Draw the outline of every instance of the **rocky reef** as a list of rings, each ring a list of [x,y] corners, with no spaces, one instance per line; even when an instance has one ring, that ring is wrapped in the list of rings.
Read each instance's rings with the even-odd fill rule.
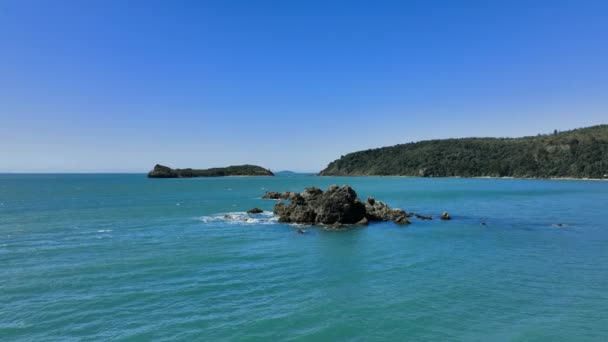
[[[286,200],[290,200],[294,198],[299,193],[293,192],[284,192],[268,191],[261,197],[264,199],[273,199],[280,200],[278,199]]]
[[[148,174],[148,178],[181,178],[204,177],[240,176],[275,176],[270,170],[254,165],[242,165],[219,168],[201,169],[193,169],[189,168],[183,169],[173,169],[169,167],[158,164]]]
[[[280,199],[289,199],[288,203],[281,201],[275,204],[273,213],[278,216],[280,222],[316,225],[326,225],[338,227],[357,224],[364,225],[376,221],[392,221],[400,225],[410,224],[407,213],[401,209],[390,208],[387,204],[370,197],[364,202],[360,201],[354,189],[347,185],[340,187],[332,184],[326,191],[311,186],[300,193],[287,192],[283,193],[273,192],[267,192],[263,198]]]

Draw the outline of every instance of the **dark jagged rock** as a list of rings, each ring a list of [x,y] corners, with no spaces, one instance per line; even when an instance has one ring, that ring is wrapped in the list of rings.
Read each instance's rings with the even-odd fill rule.
[[[283,207],[282,213],[279,217],[279,222],[290,223],[312,224],[321,223],[316,221],[316,214],[313,208],[309,206],[302,202],[298,201],[295,199],[288,205]]]
[[[161,165],[157,164],[152,171],[149,172],[148,175],[149,178],[174,178],[178,177],[178,173],[174,170],[166,166]]]
[[[302,193],[291,195],[289,204],[281,201],[276,204],[273,211],[279,218],[279,222],[316,225],[320,224],[338,228],[354,224],[365,225],[373,221],[392,221],[401,225],[409,224],[408,215],[404,210],[391,208],[383,202],[368,198],[365,204],[359,200],[355,191],[349,186],[340,187],[332,184],[325,192],[315,187],[306,188]]]
[[[369,224],[369,220],[366,218],[368,217],[364,217],[364,218],[360,220],[360,221],[356,223],[356,225],[367,226]]]
[[[351,187],[347,186],[340,188],[336,186],[321,195],[311,198],[318,203],[315,212],[317,215],[317,222],[325,224],[341,223],[342,224],[353,224],[358,222],[365,217],[365,207],[357,198],[357,194]]]
[[[281,197],[281,193],[274,191],[268,191],[261,197],[264,199],[280,199]]]
[[[415,213],[413,213],[414,217],[415,217],[422,220],[432,220],[432,216],[423,215]]]
[[[219,168],[201,169],[193,169],[189,168],[183,169],[173,169],[169,167],[158,164],[148,174],[148,178],[181,178],[204,177],[238,176],[275,176],[270,170],[254,165],[242,165]]]
[[[300,195],[306,200],[315,200],[324,193],[321,189],[314,187],[307,187]]]
[[[281,199],[287,200],[291,200],[292,199],[297,195],[299,195],[295,192],[285,192],[281,194]]]
[[[409,225],[411,223],[408,219],[407,216],[399,216],[393,221],[396,223],[400,225]]]
[[[369,196],[365,204],[366,212],[366,216],[369,221],[393,221],[396,223],[404,225],[409,223],[408,216],[406,212],[400,209],[392,209],[382,201],[378,201]]]
[[[289,200],[294,198],[297,194],[296,192],[283,192],[283,193],[272,191],[268,191],[261,197],[264,199],[280,199]]]
[[[289,205],[282,202],[277,203],[274,209],[274,213],[278,215],[280,222],[311,224],[321,224],[330,225],[338,223],[341,224],[354,224],[365,218],[365,207],[357,198],[355,191],[351,187],[347,186],[341,188],[336,186],[329,189],[325,192],[317,188],[313,187],[308,188],[301,193],[292,197]]]
[[[263,213],[263,210],[259,208],[255,207],[257,208],[253,208],[247,211],[248,214],[258,214]]]
[[[285,215],[284,214],[286,209],[286,205],[285,202],[279,201],[280,202],[276,203],[273,209],[273,214],[280,217]]]
[[[451,218],[448,212],[443,212],[440,217],[441,220],[451,220]]]

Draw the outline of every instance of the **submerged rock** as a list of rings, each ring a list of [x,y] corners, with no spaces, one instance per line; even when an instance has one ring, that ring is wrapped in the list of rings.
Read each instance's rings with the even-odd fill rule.
[[[413,215],[417,218],[423,220],[432,220],[432,216],[423,215],[415,213]]]
[[[247,211],[248,214],[258,214],[263,213],[263,210],[259,208],[255,207],[257,208],[253,208]]]

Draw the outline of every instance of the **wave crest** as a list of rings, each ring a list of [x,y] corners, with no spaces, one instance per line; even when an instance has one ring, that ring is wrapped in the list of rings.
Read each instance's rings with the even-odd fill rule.
[[[216,223],[243,224],[273,224],[278,222],[278,217],[275,217],[271,211],[265,211],[259,214],[249,214],[245,212],[235,212],[221,213],[208,216],[203,216],[198,219],[204,223]]]

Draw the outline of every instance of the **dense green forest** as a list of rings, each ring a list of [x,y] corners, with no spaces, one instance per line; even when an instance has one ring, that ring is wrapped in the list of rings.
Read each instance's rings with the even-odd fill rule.
[[[220,168],[200,169],[193,169],[189,168],[183,169],[174,169],[161,165],[157,164],[152,171],[148,172],[148,177],[153,178],[180,178],[203,177],[239,176],[271,176],[275,175],[271,171],[255,165],[246,165],[232,166]]]
[[[540,178],[563,177],[586,178],[608,178],[608,124],[596,126],[537,136],[517,138],[473,138],[430,140],[350,153],[331,163],[319,174],[326,175],[394,175],[436,177],[458,176],[465,177],[523,177]]]

